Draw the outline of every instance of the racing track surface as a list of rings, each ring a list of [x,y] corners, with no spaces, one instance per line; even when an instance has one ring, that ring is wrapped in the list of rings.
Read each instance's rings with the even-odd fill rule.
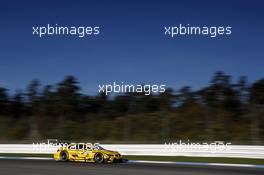
[[[99,164],[83,163],[57,162],[50,160],[24,160],[0,159],[0,174],[3,175],[142,175],[195,175],[244,175],[255,174],[264,175],[264,169],[241,167],[220,167],[214,166],[206,167],[202,167],[190,165],[180,165],[158,164],[131,163],[115,164]]]

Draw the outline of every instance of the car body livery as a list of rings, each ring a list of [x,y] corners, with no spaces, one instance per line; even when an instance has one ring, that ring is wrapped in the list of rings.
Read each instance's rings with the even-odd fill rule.
[[[77,143],[72,143],[70,144],[65,146],[59,147],[59,148],[55,154],[54,152],[54,159],[57,161],[62,161],[64,162],[69,161],[86,162],[105,163],[114,163],[123,162],[123,158],[121,154],[115,151],[106,150],[97,144],[84,143],[80,143],[76,144]]]

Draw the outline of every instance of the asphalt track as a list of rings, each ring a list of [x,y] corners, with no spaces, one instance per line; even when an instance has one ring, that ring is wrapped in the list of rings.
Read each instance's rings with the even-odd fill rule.
[[[61,162],[57,162],[50,160],[24,160],[4,159],[0,159],[0,174],[3,175],[142,175],[206,175],[257,175],[255,174],[264,175],[264,168],[242,167],[233,167],[211,166],[206,167],[206,166],[181,165],[159,164],[137,163],[108,164],[79,163]]]

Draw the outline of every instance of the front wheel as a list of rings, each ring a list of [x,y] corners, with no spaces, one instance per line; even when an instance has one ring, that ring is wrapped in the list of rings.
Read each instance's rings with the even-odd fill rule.
[[[96,153],[94,156],[94,161],[97,163],[103,163],[104,162],[104,158],[103,154],[99,153]]]

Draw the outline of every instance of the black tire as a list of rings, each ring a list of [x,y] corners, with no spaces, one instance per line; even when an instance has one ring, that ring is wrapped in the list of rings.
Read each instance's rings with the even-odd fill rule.
[[[127,163],[128,161],[128,159],[122,158],[121,160],[120,158],[120,163]]]
[[[66,151],[62,151],[60,154],[60,161],[64,162],[68,161],[68,153]]]
[[[95,153],[94,157],[94,161],[97,163],[103,163],[104,162],[104,158],[103,154],[102,154],[98,152],[96,153]]]

